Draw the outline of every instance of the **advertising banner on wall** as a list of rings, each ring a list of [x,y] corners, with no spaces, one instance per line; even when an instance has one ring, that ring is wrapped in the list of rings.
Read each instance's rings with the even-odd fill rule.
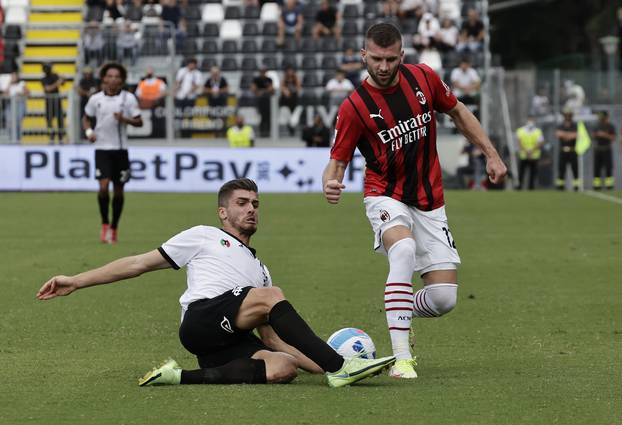
[[[329,148],[257,148],[247,149],[179,147],[133,147],[128,150],[131,162],[131,179],[126,186],[126,191],[163,192],[216,192],[223,183],[234,178],[247,177],[257,182],[261,192],[322,192],[321,176],[329,158]],[[0,146],[0,191],[94,191],[97,187],[95,180],[94,147],[85,145],[69,145],[65,146]],[[362,191],[364,160],[357,152],[347,171],[344,181],[347,191]]]

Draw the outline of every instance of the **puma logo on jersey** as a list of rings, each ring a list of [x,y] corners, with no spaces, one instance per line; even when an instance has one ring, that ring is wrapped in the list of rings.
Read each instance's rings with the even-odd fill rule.
[[[383,120],[384,120],[384,118],[381,114],[381,109],[379,109],[378,114],[371,114],[370,112],[369,117],[372,118],[379,118]]]
[[[234,332],[228,319],[226,318],[228,317],[223,316],[223,319],[220,324],[223,329],[224,330],[229,333],[234,333]]]

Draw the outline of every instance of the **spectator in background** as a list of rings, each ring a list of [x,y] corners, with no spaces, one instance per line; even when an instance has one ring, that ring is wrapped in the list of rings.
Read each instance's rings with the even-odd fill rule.
[[[607,111],[602,111],[598,113],[598,122],[593,132],[593,136],[595,140],[594,153],[594,171],[593,190],[600,190],[603,188],[602,171],[605,174],[604,185],[607,189],[612,190],[615,184],[615,180],[613,172],[613,146],[616,136],[616,132],[615,128],[609,121],[609,116]]]
[[[182,17],[179,21],[177,28],[175,30],[175,43],[176,51],[182,51],[185,43],[188,37],[187,27],[187,23],[186,19]]]
[[[192,109],[195,105],[197,96],[202,91],[202,74],[197,68],[197,62],[196,58],[189,58],[185,60],[186,66],[179,69],[176,75],[174,92],[175,94],[176,117],[178,117],[178,128],[181,128],[181,118],[188,118],[192,117]],[[188,137],[191,133],[187,130],[181,130],[182,137]]]
[[[417,33],[413,37],[413,46],[419,51],[435,47],[436,40],[440,30],[440,26],[438,20],[430,13],[425,13],[419,23]]]
[[[26,100],[30,93],[26,85],[25,81],[21,80],[17,72],[11,72],[11,81],[6,91],[1,94],[9,97],[8,108],[5,109],[5,121],[9,130],[9,136],[11,141],[15,140],[18,143],[21,139],[21,127],[22,121],[26,114]],[[14,127],[16,132],[16,134],[12,133]]]
[[[330,79],[327,83],[325,88],[329,95],[330,105],[335,106],[339,106],[350,93],[354,90],[354,86],[349,80],[345,78],[345,74],[342,70],[337,70],[334,78]]]
[[[341,71],[343,71],[347,79],[351,82],[354,87],[358,86],[360,83],[360,75],[363,68],[363,64],[361,58],[360,53],[355,53],[353,48],[348,47],[345,51],[342,57],[340,68]]]
[[[160,15],[163,21],[167,22],[171,22],[174,27],[177,28],[179,21],[181,17],[181,11],[179,6],[176,0],[161,0],[160,3],[162,7]]]
[[[160,18],[162,13],[162,7],[157,0],[146,0],[143,9],[143,17],[150,18]]]
[[[335,7],[330,4],[329,0],[321,0],[320,7],[315,16],[315,23],[312,32],[313,38],[317,39],[324,36],[328,37],[332,36],[337,40],[339,40],[341,36],[341,17],[339,12]]]
[[[304,127],[302,134],[302,139],[306,144],[307,147],[330,147],[330,132],[329,128],[325,125],[320,115],[316,113],[312,124]]]
[[[91,21],[86,27],[83,36],[83,44],[85,56],[85,63],[88,64],[95,58],[95,66],[99,66],[103,61],[103,53],[105,42],[104,38],[100,29],[99,23],[95,21]]]
[[[146,68],[146,73],[137,86],[135,94],[138,100],[139,107],[142,109],[152,109],[158,106],[163,106],[167,88],[165,81],[154,75],[154,69],[151,65]]]
[[[138,41],[135,32],[132,28],[132,24],[128,21],[126,21],[121,24],[121,30],[118,35],[116,44],[117,46],[117,56],[118,62],[122,63],[124,59],[129,57],[131,65],[135,65],[138,53]]]
[[[531,103],[531,112],[534,116],[538,117],[542,117],[547,115],[551,113],[551,108],[550,101],[547,95],[547,91],[545,87],[540,87],[537,92],[533,97]]]
[[[302,8],[298,5],[297,0],[286,0],[285,5],[283,6],[281,15],[278,22],[278,26],[277,45],[282,46],[284,45],[285,36],[294,36],[297,41],[301,38],[304,20],[302,12]]]
[[[477,190],[486,189],[487,179],[485,174],[486,166],[486,159],[481,150],[476,146],[466,141],[461,153],[466,157],[466,164],[457,168],[457,177],[460,188]]]
[[[565,186],[565,179],[568,166],[570,164],[573,177],[573,187],[575,191],[579,190],[580,181],[578,171],[578,156],[576,150],[577,128],[577,124],[573,119],[573,109],[564,109],[563,114],[563,122],[557,127],[556,136],[559,141],[558,175],[556,181],[556,186],[558,190],[564,190]]]
[[[541,129],[536,126],[535,121],[535,116],[530,114],[525,125],[519,128],[516,133],[519,144],[519,182],[516,189],[521,191],[525,178],[525,172],[529,170],[529,182],[528,186],[529,190],[534,190],[537,178],[538,164],[541,154],[541,149],[544,144],[544,137]]]
[[[435,45],[438,50],[442,52],[451,52],[455,50],[457,45],[459,32],[457,27],[454,23],[450,18],[444,18],[441,23],[441,25],[436,35]]]
[[[214,106],[220,106],[218,107],[226,106],[229,93],[229,88],[227,80],[222,75],[218,66],[213,66],[210,71],[210,75],[204,85],[204,92],[208,99],[208,103],[210,107]]]
[[[79,82],[77,90],[80,97],[80,118],[82,119],[84,112],[84,108],[90,96],[98,91],[99,91],[99,81],[94,77],[93,68],[87,66],[83,68],[83,73],[82,77]]]
[[[251,92],[255,95],[256,107],[261,118],[259,132],[261,137],[268,137],[270,133],[271,117],[271,109],[270,100],[275,92],[272,79],[266,75],[268,70],[266,66],[262,66],[259,71],[259,75],[255,77],[251,85]]]
[[[481,81],[477,71],[471,67],[469,59],[465,57],[461,59],[459,66],[452,70],[450,77],[453,91],[458,100],[465,104],[472,105],[477,103]]]
[[[585,102],[585,97],[586,97],[584,89],[578,84],[571,80],[564,80],[563,90],[564,98],[565,98],[564,109],[572,110],[572,112],[576,114],[581,112]]]
[[[288,65],[285,69],[283,77],[280,83],[280,89],[281,95],[279,101],[279,106],[286,106],[292,113],[298,105],[300,92],[302,87],[300,79],[293,67]],[[290,135],[294,135],[294,127],[290,124],[288,124],[288,128]]]
[[[255,135],[252,127],[244,123],[244,117],[239,114],[235,117],[236,121],[234,126],[230,127],[227,131],[226,135],[229,142],[229,146],[232,148],[249,148],[254,146]]]
[[[45,96],[45,102],[46,120],[51,144],[54,144],[54,136],[57,135],[59,144],[62,144],[64,136],[64,116],[60,94],[60,88],[65,80],[52,71],[52,65],[49,63],[43,63],[42,68],[44,75],[41,80]],[[53,127],[53,119],[56,118],[58,126],[56,131]]]
[[[473,52],[478,52],[482,50],[484,37],[484,25],[480,18],[477,9],[469,9],[467,13],[467,18],[463,23],[460,31],[459,42],[456,49],[460,52],[464,52],[468,51]]]
[[[131,3],[127,6],[125,14],[125,19],[134,22],[141,22],[143,15],[143,9],[142,0],[131,0]]]
[[[116,20],[124,17],[124,13],[125,11],[122,0],[105,0],[104,17],[104,22],[108,21],[111,22],[115,22]]]

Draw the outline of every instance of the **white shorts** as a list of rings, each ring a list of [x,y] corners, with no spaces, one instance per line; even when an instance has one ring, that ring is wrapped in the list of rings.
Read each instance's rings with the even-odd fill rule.
[[[423,211],[386,196],[364,197],[366,212],[374,233],[374,251],[387,255],[382,242],[382,233],[389,228],[400,225],[407,227],[411,230],[416,244],[415,265],[415,270],[421,274],[436,270],[454,270],[461,262],[452,236],[449,228],[444,206],[431,211]]]

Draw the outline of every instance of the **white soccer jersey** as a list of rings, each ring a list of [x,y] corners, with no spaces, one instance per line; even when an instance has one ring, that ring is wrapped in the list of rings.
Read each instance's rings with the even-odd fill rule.
[[[118,112],[122,112],[124,117],[133,118],[140,116],[140,111],[137,100],[133,94],[122,89],[120,93],[114,96],[108,96],[102,91],[96,93],[90,97],[85,107],[85,114],[96,119],[96,126],[94,129],[96,137],[94,144],[97,149],[127,149],[127,124],[121,123],[115,119],[114,113]]]
[[[186,266],[187,270],[187,289],[181,297],[182,317],[190,303],[202,299],[213,298],[237,287],[251,286],[256,287],[267,287],[272,286],[271,278],[268,270],[255,255],[255,250],[247,246],[230,234],[220,229],[210,226],[199,225],[184,231],[172,237],[160,247],[159,251],[168,262],[176,269]]]

